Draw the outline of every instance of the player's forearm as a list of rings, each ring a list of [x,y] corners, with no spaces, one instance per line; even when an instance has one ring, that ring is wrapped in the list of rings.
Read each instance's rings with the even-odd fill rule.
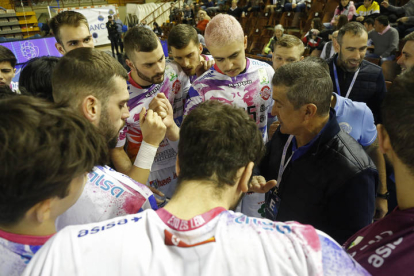
[[[129,158],[123,148],[117,148],[109,150],[111,160],[115,167],[117,171],[127,175],[133,166],[130,159]]]
[[[179,138],[179,134],[180,128],[174,123],[171,127],[167,129],[166,136],[170,141],[177,141]]]
[[[140,168],[134,165],[132,165],[127,175],[130,177],[134,180],[142,184],[146,184],[148,180],[150,174],[150,170],[148,169],[146,169]]]
[[[385,161],[384,157],[380,151],[379,147],[376,144],[377,139],[367,150],[367,153],[370,157],[377,168],[380,182],[377,191],[379,193],[384,194],[387,192],[386,173],[386,168]]]

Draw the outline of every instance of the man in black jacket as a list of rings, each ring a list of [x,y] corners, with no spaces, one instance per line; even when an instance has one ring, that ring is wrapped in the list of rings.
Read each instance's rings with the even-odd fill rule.
[[[354,233],[372,222],[375,208],[375,195],[378,182],[378,173],[372,161],[358,143],[350,136],[341,130],[336,120],[335,111],[329,108],[332,90],[332,82],[326,70],[318,64],[307,62],[295,62],[283,66],[276,71],[272,81],[274,105],[271,114],[278,117],[280,126],[267,145],[266,155],[259,166],[260,174],[267,180],[277,179],[277,187],[266,194],[266,217],[274,220],[283,221],[295,220],[305,224],[310,224],[327,233],[340,243],[344,242]]]
[[[350,22],[340,29],[335,43],[339,52],[328,61],[331,77],[333,84],[333,91],[342,96],[350,99],[354,101],[363,102],[372,110],[376,124],[381,123],[380,109],[382,101],[386,92],[386,87],[384,77],[380,67],[369,62],[364,59],[367,48],[368,35],[364,26],[357,22]]]
[[[119,36],[117,28],[118,30],[118,28],[113,19],[111,15],[108,16],[108,21],[106,24],[107,29],[108,33],[108,37],[111,42],[111,46],[112,52],[113,57],[115,57],[114,49],[116,50],[116,54],[119,55],[118,44]]]

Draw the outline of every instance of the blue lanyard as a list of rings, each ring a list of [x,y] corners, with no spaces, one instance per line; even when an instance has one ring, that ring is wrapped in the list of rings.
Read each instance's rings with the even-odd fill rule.
[[[333,68],[337,90],[338,95],[342,96],[341,95],[339,83],[335,62],[333,62]],[[351,91],[353,87],[357,77],[360,70],[359,68],[354,75],[353,79],[350,85],[346,95],[345,98],[348,98]]]
[[[283,150],[282,157],[279,170],[277,181],[277,187],[279,188],[283,173],[290,161],[294,153],[293,151],[290,157],[285,164],[285,162],[287,150],[294,136],[292,135],[290,135],[285,145]]]

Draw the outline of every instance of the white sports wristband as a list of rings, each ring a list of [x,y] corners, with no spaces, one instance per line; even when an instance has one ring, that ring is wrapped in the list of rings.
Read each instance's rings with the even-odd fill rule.
[[[135,166],[143,169],[147,169],[150,170],[152,166],[158,147],[153,146],[149,144],[144,141],[142,141],[140,148],[135,160],[134,165]]]

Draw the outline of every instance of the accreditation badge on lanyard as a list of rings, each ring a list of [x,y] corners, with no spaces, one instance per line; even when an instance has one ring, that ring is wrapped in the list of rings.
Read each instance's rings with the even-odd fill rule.
[[[288,160],[286,162],[286,158],[287,150],[294,136],[290,135],[284,147],[281,160],[278,174],[277,183],[276,187],[268,192],[267,198],[267,202],[265,210],[266,214],[266,218],[268,218],[274,221],[276,220],[277,216],[280,206],[281,202],[281,198],[278,195],[278,189],[280,186],[283,174],[291,159],[294,153],[293,151],[292,153]]]
[[[338,77],[336,66],[334,61],[333,63],[333,68],[335,80],[337,90],[337,94],[341,96],[342,96],[340,90],[339,82]],[[355,73],[351,83],[347,92],[345,96],[343,97],[348,98],[351,91],[355,83],[357,77],[359,73],[360,69],[358,69]]]

